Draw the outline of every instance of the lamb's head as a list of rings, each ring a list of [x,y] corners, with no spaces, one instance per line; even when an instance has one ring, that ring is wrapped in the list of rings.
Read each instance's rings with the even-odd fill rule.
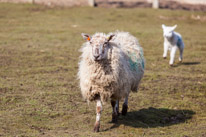
[[[91,54],[92,54],[91,56],[94,61],[99,61],[107,58],[107,54],[109,47],[109,42],[113,37],[114,35],[112,34],[108,36],[105,34],[101,33],[97,33],[92,36],[88,35],[89,34],[82,33],[82,37],[86,40],[91,47],[92,51]]]
[[[167,38],[168,39],[172,38],[174,31],[177,26],[178,25],[171,26],[173,27],[167,26],[166,27],[163,23],[162,25],[163,33],[163,37]]]

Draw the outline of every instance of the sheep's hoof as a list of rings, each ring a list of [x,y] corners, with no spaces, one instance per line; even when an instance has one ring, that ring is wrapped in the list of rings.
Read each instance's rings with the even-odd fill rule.
[[[120,116],[119,109],[116,109],[117,113],[117,116]]]
[[[116,123],[118,120],[118,114],[113,113],[112,116],[112,123]]]
[[[127,105],[123,104],[122,113],[123,116],[126,116],[128,107]]]
[[[171,67],[173,67],[173,64],[170,64]]]
[[[94,132],[99,132],[100,126],[99,122],[96,122],[94,128]]]
[[[182,63],[182,60],[179,60],[179,63]]]
[[[163,57],[163,59],[166,59],[166,57]]]

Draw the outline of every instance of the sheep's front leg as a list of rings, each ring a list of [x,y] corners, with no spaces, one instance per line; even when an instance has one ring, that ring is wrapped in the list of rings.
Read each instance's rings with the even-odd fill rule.
[[[164,49],[163,58],[166,59],[168,50],[168,46],[165,42],[164,45]]]
[[[175,57],[176,49],[177,51],[177,46],[173,46],[175,47],[172,47],[170,54],[170,63],[169,61],[170,66],[173,66],[174,61]]]
[[[120,101],[113,101],[112,99],[111,103],[113,111],[112,114],[112,121],[113,123],[117,122],[118,118],[119,102]]]
[[[124,101],[122,108],[122,115],[124,115],[124,117],[127,113],[128,105],[128,96],[127,96]]]
[[[102,109],[102,103],[100,99],[98,101],[97,99],[96,110],[96,120],[94,128],[94,132],[99,132],[100,124],[100,120]]]

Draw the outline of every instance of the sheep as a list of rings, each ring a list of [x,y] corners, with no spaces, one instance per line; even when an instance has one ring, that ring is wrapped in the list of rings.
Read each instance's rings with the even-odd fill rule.
[[[82,37],[86,40],[81,49],[82,54],[80,57],[78,76],[80,83],[80,87],[83,98],[89,102],[96,101],[96,121],[94,127],[94,132],[99,132],[100,126],[100,120],[102,109],[102,103],[110,101],[113,109],[112,116],[112,122],[116,122],[119,114],[119,100],[124,98],[124,101],[122,109],[122,115],[126,115],[128,107],[128,98],[130,91],[137,91],[139,83],[143,76],[144,72],[144,60],[143,51],[139,44],[137,39],[133,36],[127,32],[118,32],[111,33],[107,35],[103,33],[96,33],[92,36],[82,33]]]
[[[167,55],[167,51],[170,50],[170,60],[169,62],[170,66],[174,66],[173,65],[175,57],[176,50],[179,49],[180,53],[179,62],[181,63],[183,59],[184,41],[183,43],[182,36],[180,34],[174,31],[177,26],[178,25],[171,26],[173,27],[165,26],[163,23],[162,25],[164,41],[164,49],[163,58],[166,59]]]

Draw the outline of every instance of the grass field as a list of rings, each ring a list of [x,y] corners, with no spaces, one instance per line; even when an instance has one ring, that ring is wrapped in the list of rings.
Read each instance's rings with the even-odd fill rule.
[[[81,8],[54,8],[52,9],[37,5],[11,4],[0,4],[0,5],[0,136],[51,136],[55,137],[66,136],[108,136],[113,137],[120,136],[124,137],[134,136],[159,137],[163,136],[170,137],[206,137],[206,20],[201,20],[202,18],[206,18],[206,13],[200,12],[142,9],[114,9],[92,8],[87,7]],[[99,133],[92,133],[95,117],[95,103],[88,104],[83,101],[76,76],[78,69],[78,62],[80,53],[78,50],[84,41],[80,34],[83,32],[91,34],[98,32],[103,32],[107,33],[116,30],[127,31],[137,37],[144,50],[146,61],[146,69],[138,93],[131,93],[129,99],[129,111],[126,117],[120,116],[118,123],[114,124],[110,123],[112,110],[110,103],[104,103],[101,121],[101,128]],[[178,24],[177,31],[182,34],[186,46],[184,54],[184,59],[182,64],[178,64],[177,53],[176,56],[176,62],[174,67],[169,67],[169,58],[162,60],[163,48],[163,42],[161,24],[171,25]],[[194,20],[199,14],[200,20]]]

